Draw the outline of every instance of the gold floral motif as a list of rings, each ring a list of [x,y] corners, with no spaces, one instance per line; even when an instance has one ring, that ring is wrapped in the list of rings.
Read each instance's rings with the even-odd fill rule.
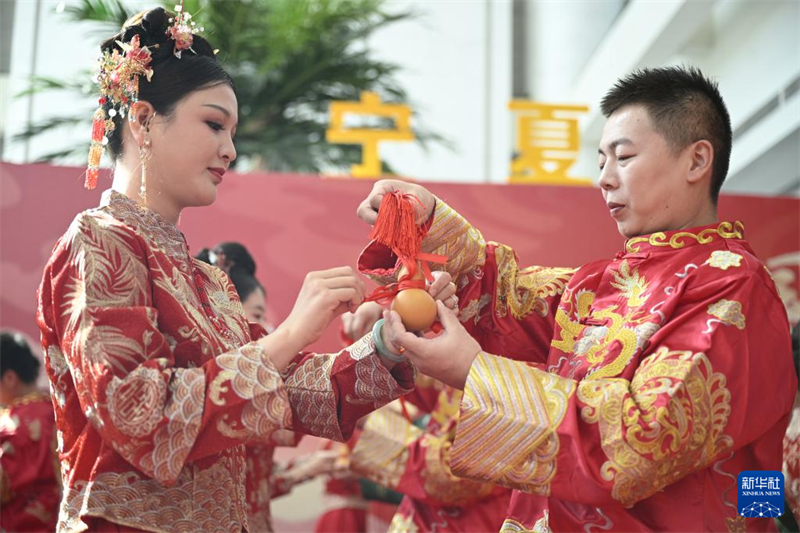
[[[556,433],[566,414],[570,398],[574,391],[575,382],[531,367],[522,362],[513,361],[481,352],[471,367],[464,394],[456,437],[452,450],[452,472],[459,476],[477,480],[489,480],[495,483],[526,491],[545,495],[549,493],[549,484],[556,472],[556,461],[559,445]],[[502,431],[504,439],[486,439],[487,431]]]
[[[64,336],[73,338],[70,346],[72,353],[67,354],[76,366],[83,364],[107,366],[116,371],[127,372],[143,360],[141,347],[136,341],[126,339],[120,335],[117,328],[99,323],[103,316],[104,310],[109,308],[146,307],[149,291],[147,270],[138,254],[125,239],[130,237],[131,230],[115,219],[100,218],[96,215],[86,213],[76,218],[65,236],[70,250],[68,260],[74,267],[74,275],[65,278],[65,294],[60,313],[68,318]]]
[[[72,331],[85,320],[88,307],[133,307],[145,305],[149,291],[147,270],[138,252],[128,242],[132,230],[113,218],[102,218],[87,213],[75,219],[64,237],[69,243],[69,263],[75,266],[78,278],[69,281],[61,316],[70,316],[66,329]]]
[[[54,378],[50,380],[50,388],[51,394],[59,407],[64,408],[66,401],[66,396],[65,391],[68,385],[69,366],[61,349],[56,345],[51,345],[47,347],[45,358],[48,362]]]
[[[501,318],[509,312],[515,318],[519,320],[534,312],[541,316],[546,316],[550,310],[547,298],[562,294],[575,269],[535,267],[519,270],[516,258],[512,249],[503,245],[498,245],[495,249],[495,255],[498,271],[496,315]]]
[[[740,302],[732,300],[722,299],[708,306],[708,313],[717,318],[725,325],[733,325],[740,330],[745,330],[745,317],[742,312],[742,306]]]
[[[211,307],[215,315],[224,321],[231,338],[223,337],[227,344],[227,350],[232,350],[250,341],[250,331],[243,308],[235,288],[226,274],[219,269],[199,261],[200,265],[197,268],[205,273],[206,278],[205,285]]]
[[[122,329],[111,325],[92,324],[84,330],[82,352],[88,362],[92,364],[98,373],[102,373],[104,367],[110,367],[116,375],[124,375],[141,363],[145,361],[145,347],[135,339],[126,335]],[[154,324],[149,324],[154,328]]]
[[[586,405],[580,413],[585,422],[598,424],[602,447],[609,460],[604,463],[600,473],[603,478],[613,482],[612,497],[628,507],[668,486],[690,472],[707,465],[733,446],[732,438],[723,434],[730,412],[730,396],[724,375],[714,372],[705,354],[669,350],[663,346],[654,354],[644,359],[631,382],[621,379],[589,380],[578,383],[578,399]]]
[[[742,255],[725,250],[717,250],[712,252],[709,258],[705,263],[712,267],[721,269],[722,271],[732,267],[740,267],[743,257]]]
[[[629,253],[635,253],[640,251],[639,243],[647,243],[652,246],[660,247],[664,247],[668,246],[674,249],[680,249],[687,245],[682,239],[693,239],[700,244],[707,244],[713,241],[717,237],[725,239],[735,238],[740,239],[744,239],[744,226],[739,220],[732,224],[728,222],[721,222],[716,228],[708,228],[697,234],[689,232],[675,232],[667,241],[667,235],[663,232],[658,232],[647,236],[631,238],[626,243],[626,251]]]
[[[183,338],[198,343],[204,355],[209,356],[213,353],[219,353],[233,350],[250,341],[249,329],[242,310],[238,310],[238,298],[235,294],[235,289],[220,270],[205,263],[194,260],[193,269],[201,274],[207,293],[217,296],[209,298],[212,310],[227,326],[227,335],[219,335],[208,315],[204,312],[195,288],[195,282],[189,272],[173,268],[171,274],[155,277],[154,284],[173,297],[184,312],[186,317],[195,327],[181,326],[178,332]]]

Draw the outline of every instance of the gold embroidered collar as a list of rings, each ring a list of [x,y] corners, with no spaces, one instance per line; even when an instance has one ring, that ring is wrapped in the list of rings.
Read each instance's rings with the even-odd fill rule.
[[[44,401],[50,401],[50,397],[49,394],[43,391],[37,390],[16,398],[7,406],[8,409],[35,402]]]
[[[102,194],[101,206],[106,207],[111,215],[131,227],[154,244],[165,253],[181,263],[185,263],[188,253],[188,247],[183,233],[173,224],[154,211],[123,194],[113,190],[107,190]]]
[[[658,250],[660,248],[679,249],[689,246],[707,244],[720,239],[744,239],[744,226],[741,221],[725,222],[683,230],[677,230],[666,232],[659,232],[649,235],[631,238],[626,241],[625,248],[626,253],[639,253]]]

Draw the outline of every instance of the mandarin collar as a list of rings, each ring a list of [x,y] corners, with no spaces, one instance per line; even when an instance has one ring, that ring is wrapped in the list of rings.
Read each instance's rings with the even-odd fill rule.
[[[686,229],[675,230],[666,232],[657,232],[652,234],[630,238],[625,243],[623,254],[644,254],[682,249],[687,247],[703,245],[727,239],[744,240],[744,224],[739,221],[730,222],[724,221],[708,225]]]
[[[188,247],[184,235],[177,227],[155,211],[123,194],[113,190],[108,190],[103,193],[100,205],[108,210],[110,214],[130,227],[155,244],[163,251],[177,260],[185,260],[188,254]]]

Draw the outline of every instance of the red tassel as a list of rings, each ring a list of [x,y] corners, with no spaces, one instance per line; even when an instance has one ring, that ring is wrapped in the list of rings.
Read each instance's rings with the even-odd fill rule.
[[[426,290],[426,280],[432,282],[433,278],[428,261],[444,264],[448,258],[443,256],[421,253],[421,243],[427,232],[426,226],[416,226],[413,202],[422,203],[416,196],[398,191],[384,194],[370,238],[391,249],[398,257],[407,271],[397,282],[377,289],[364,300],[367,301],[390,302],[401,291],[412,288]],[[433,329],[438,333],[441,329],[441,324],[434,324]],[[403,409],[407,418],[408,413]]]
[[[90,190],[95,188],[98,181],[100,164],[104,150],[104,146],[102,142],[105,134],[105,124],[106,116],[102,107],[98,108],[93,117],[91,143],[88,159],[87,171],[85,181],[85,187]]]
[[[414,258],[419,254],[421,245],[421,236],[415,222],[413,201],[418,199],[412,195],[403,193],[398,190],[384,195],[379,209],[377,220],[370,234],[370,238],[392,249],[404,263],[410,262],[415,267]]]

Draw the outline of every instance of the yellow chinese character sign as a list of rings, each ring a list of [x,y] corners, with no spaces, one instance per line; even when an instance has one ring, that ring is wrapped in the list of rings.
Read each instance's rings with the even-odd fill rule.
[[[512,100],[509,104],[509,108],[516,116],[517,132],[516,155],[511,164],[510,182],[549,185],[575,185],[592,186],[592,179],[568,177],[568,171],[578,158],[580,146],[580,133],[578,127],[578,116],[588,111],[588,107],[579,105],[559,105],[517,100]]]
[[[382,103],[378,95],[372,92],[362,92],[360,102],[333,102],[330,106],[330,126],[326,133],[326,140],[331,143],[352,144],[361,144],[363,149],[362,158],[362,164],[351,166],[351,176],[358,178],[372,178],[380,176],[382,167],[377,144],[382,141],[410,141],[415,138],[410,126],[411,108],[407,105]],[[345,128],[343,123],[345,113],[374,116],[394,119],[395,129],[353,128]]]

